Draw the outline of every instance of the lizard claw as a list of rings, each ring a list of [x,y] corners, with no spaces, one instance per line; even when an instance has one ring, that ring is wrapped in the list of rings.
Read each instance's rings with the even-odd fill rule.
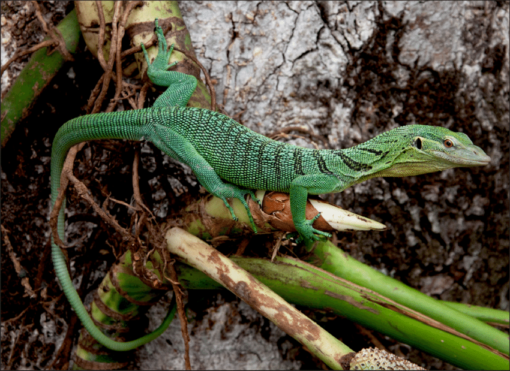
[[[261,200],[258,199],[253,191],[248,189],[249,190],[246,190],[252,199],[254,201],[260,206],[262,206],[262,204]]]
[[[295,223],[295,227],[300,237],[295,241],[298,243],[304,242],[308,249],[312,246],[315,241],[324,240],[324,238],[328,238],[332,236],[330,233],[322,231],[316,229],[311,225],[322,215],[319,212],[314,218],[310,220],[306,220],[301,223]]]
[[[174,48],[174,44],[173,43],[167,51],[167,42],[163,33],[162,28],[158,24],[158,18],[155,21],[155,33],[157,37],[158,41],[158,52],[156,57],[153,63],[151,64],[147,51],[144,44],[142,42],[140,45],[144,54],[145,59],[148,65],[151,72],[156,71],[165,71],[177,64],[177,62],[175,62],[168,64],[167,63],[172,53]]]
[[[221,188],[210,192],[221,199],[222,199],[225,205],[229,210],[234,221],[239,221],[234,212],[234,211],[228,202],[227,197],[236,198],[242,203],[246,210],[249,218],[250,224],[254,232],[257,233],[257,228],[250,210],[248,204],[245,199],[245,195],[248,194],[253,198],[258,201],[253,192],[253,191],[246,189],[242,189],[232,184],[226,184]]]

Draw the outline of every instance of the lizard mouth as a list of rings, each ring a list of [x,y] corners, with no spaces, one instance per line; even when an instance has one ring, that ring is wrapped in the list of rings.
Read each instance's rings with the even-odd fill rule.
[[[481,165],[486,165],[490,163],[491,159],[482,149],[476,146],[472,146],[468,151],[472,151],[473,155],[470,159],[471,162]]]
[[[446,154],[439,152],[435,152],[436,156],[444,159],[453,163],[457,166],[482,166],[490,164],[491,158],[487,155],[481,149],[477,148],[478,149],[464,149],[460,151],[455,154]]]
[[[470,163],[473,163],[482,165],[486,165],[490,163],[491,159],[488,155],[486,159],[470,160]]]
[[[468,163],[479,165],[486,165],[490,163],[491,159],[491,158],[482,151],[478,151],[474,150],[474,156],[468,159],[467,160]]]

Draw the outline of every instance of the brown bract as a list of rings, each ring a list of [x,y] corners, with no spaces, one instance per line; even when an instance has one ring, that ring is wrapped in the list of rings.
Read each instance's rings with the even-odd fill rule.
[[[272,226],[277,229],[290,232],[296,231],[292,219],[292,215],[290,207],[290,196],[288,193],[278,192],[271,192],[266,194],[263,200],[262,208],[258,216],[261,217]],[[326,231],[332,231],[334,230],[321,215],[314,223],[313,227],[319,230]],[[306,219],[310,220],[314,218],[318,213],[317,209],[307,200],[306,209]],[[256,218],[255,213],[253,218]]]

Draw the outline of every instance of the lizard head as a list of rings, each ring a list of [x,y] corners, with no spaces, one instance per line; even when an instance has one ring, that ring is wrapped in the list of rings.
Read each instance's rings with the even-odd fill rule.
[[[438,127],[421,125],[409,125],[400,128],[394,129],[396,135],[398,131],[404,143],[394,150],[399,152],[394,158],[393,165],[384,171],[386,176],[403,176],[416,175],[443,170],[456,167],[470,167],[487,165],[491,160],[482,149],[475,145],[465,133],[456,133],[442,127]]]
[[[412,139],[410,144],[413,148],[416,154],[415,156],[422,160],[429,161],[433,161],[448,167],[466,167],[487,165],[491,160],[482,149],[475,145],[467,135],[463,133],[455,133],[445,128],[420,125],[413,125],[417,128],[415,136]]]
[[[352,159],[365,166],[362,176],[358,178],[356,182],[360,182],[373,177],[400,177],[417,175],[434,172],[457,167],[467,167],[487,165],[491,160],[482,149],[472,143],[469,137],[463,133],[456,133],[442,127],[419,125],[406,125],[381,134],[373,139],[345,151]]]

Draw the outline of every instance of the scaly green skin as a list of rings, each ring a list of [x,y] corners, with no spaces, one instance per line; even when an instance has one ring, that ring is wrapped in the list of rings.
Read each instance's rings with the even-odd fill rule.
[[[58,131],[53,144],[51,171],[53,202],[57,196],[64,159],[69,148],[80,142],[98,139],[112,139],[149,140],[169,156],[190,166],[201,184],[212,194],[222,199],[235,220],[236,217],[226,198],[238,198],[247,209],[253,229],[257,232],[244,195],[249,194],[255,199],[252,189],[289,192],[293,219],[296,229],[308,248],[321,236],[331,236],[312,227],[313,220],[306,220],[305,211],[308,194],[322,194],[338,192],[372,177],[384,176],[395,177],[417,175],[451,168],[486,165],[491,159],[464,134],[452,132],[444,128],[419,125],[411,125],[391,130],[355,147],[342,150],[311,150],[275,141],[252,131],[226,116],[210,110],[185,107],[197,84],[195,77],[177,72],[168,72],[167,62],[172,50],[167,52],[166,41],[156,19],[156,32],[159,42],[158,56],[147,71],[152,83],[169,88],[158,98],[152,108],[79,117],[68,122]],[[130,343],[118,343],[106,337],[91,321],[73,286],[60,248],[53,244],[52,252],[56,273],[70,302],[85,327],[97,341],[106,347],[118,351],[132,349],[153,339],[160,334],[151,334]],[[64,214],[62,209],[59,215],[58,232],[61,237],[64,233]]]

